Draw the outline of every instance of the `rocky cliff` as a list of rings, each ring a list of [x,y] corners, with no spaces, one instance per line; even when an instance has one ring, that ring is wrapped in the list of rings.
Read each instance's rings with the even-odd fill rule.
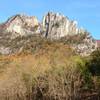
[[[62,37],[64,37],[68,35],[74,35],[80,33],[84,33],[85,30],[81,29],[80,30],[77,26],[77,21],[72,21],[68,19],[68,18],[63,15],[62,15],[59,13],[54,13],[50,12],[45,16],[44,16],[42,24],[43,25],[43,29],[45,30],[44,36],[48,38],[54,39],[58,39]]]
[[[22,50],[23,50],[24,47],[29,44],[33,44],[31,42],[34,40],[35,36],[40,36],[41,38],[45,38],[51,40],[49,41],[55,40],[57,41],[62,40],[63,42],[70,43],[70,44],[76,51],[78,53],[82,55],[86,55],[89,54],[97,48],[97,44],[96,42],[86,30],[82,29],[77,27],[77,23],[76,21],[72,21],[68,18],[63,15],[58,13],[48,12],[43,18],[42,22],[39,22],[37,18],[34,16],[19,15],[16,15],[10,18],[4,23],[0,25],[0,53],[3,54],[9,54],[16,53]],[[73,41],[75,42],[72,42]],[[36,48],[36,45],[35,46]]]
[[[16,38],[18,36],[23,36],[31,34],[36,34],[40,33],[38,27],[39,29],[39,24],[38,20],[35,16],[29,17],[31,16],[20,15],[16,15],[14,16],[9,19],[8,20],[6,23],[6,31],[12,33],[13,33],[12,36],[12,38]]]

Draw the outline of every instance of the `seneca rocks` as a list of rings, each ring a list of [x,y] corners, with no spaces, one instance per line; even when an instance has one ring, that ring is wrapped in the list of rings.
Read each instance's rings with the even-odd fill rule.
[[[82,29],[77,26],[77,21],[73,21],[63,15],[59,13],[48,12],[43,18],[42,22],[39,22],[37,18],[38,17],[32,16],[20,15],[20,14],[13,16],[10,18],[4,23],[0,24],[0,54],[11,54],[13,50],[13,53],[19,52],[23,47],[26,42],[27,44],[27,40],[24,40],[24,42],[20,41],[16,41],[16,38],[19,37],[25,36],[26,37],[30,35],[34,36],[37,35],[38,35],[45,38],[52,40],[58,40],[64,37],[80,35],[88,34],[83,38],[82,37],[81,43],[77,44],[74,43],[71,45],[77,52],[78,53],[82,55],[87,55],[89,54],[97,48],[97,44],[95,40],[92,37],[86,30]],[[17,47],[17,49],[12,46],[13,42],[11,41],[14,41],[15,45],[22,43],[21,48]]]
[[[72,21],[70,20],[66,17],[65,16],[58,13],[54,13],[50,12],[45,16],[44,16],[42,24],[45,31],[44,36],[52,39],[58,39],[62,37],[67,36],[69,34],[70,35],[74,35],[80,33],[84,33],[85,30],[81,29],[80,30],[77,26],[77,21]]]

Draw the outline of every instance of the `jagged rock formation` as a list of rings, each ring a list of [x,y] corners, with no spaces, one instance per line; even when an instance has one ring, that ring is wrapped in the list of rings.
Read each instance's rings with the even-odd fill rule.
[[[89,54],[97,48],[97,44],[96,42],[90,35],[86,30],[78,28],[77,26],[77,22],[76,21],[72,21],[70,20],[66,17],[65,16],[58,13],[54,13],[50,12],[45,16],[44,17],[42,23],[39,22],[36,17],[33,16],[31,17],[23,15],[16,15],[10,18],[4,23],[0,25],[0,54],[10,54],[20,52],[27,47],[25,46],[31,44],[33,45],[31,45],[33,48],[34,40],[35,36],[39,36],[42,38],[46,38],[52,41],[52,40],[56,40],[58,41],[63,39],[64,42],[67,41],[66,43],[70,42],[69,46],[70,44],[76,51],[78,53],[82,55],[87,55]],[[35,43],[35,47],[37,46]],[[73,41],[75,42],[72,42]]]
[[[44,16],[42,24],[45,31],[44,36],[48,38],[54,39],[58,39],[65,36],[70,35],[74,35],[80,33],[84,33],[85,30],[79,29],[77,26],[77,21],[72,21],[70,20],[66,17],[65,16],[58,13],[54,13],[50,12],[45,16]]]
[[[32,34],[36,34],[40,33],[39,28],[39,24],[38,19],[34,16],[31,17],[23,15],[16,15],[14,16],[9,19],[8,20],[5,24],[6,26],[6,31],[12,33],[13,33],[12,36],[12,38],[16,38],[18,36],[22,36]]]

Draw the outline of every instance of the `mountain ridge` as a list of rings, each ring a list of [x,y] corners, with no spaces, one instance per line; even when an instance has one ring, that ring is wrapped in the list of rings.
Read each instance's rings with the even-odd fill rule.
[[[27,37],[30,36],[28,37],[33,36],[31,37],[35,38],[35,36],[40,36],[42,38],[49,39],[50,41],[59,40],[57,41],[62,40],[64,42],[68,43],[68,41],[70,41],[70,45],[80,54],[83,55],[87,55],[94,51],[97,47],[97,43],[95,39],[91,36],[91,34],[84,29],[78,28],[77,23],[76,21],[72,21],[68,18],[61,14],[60,13],[48,12],[43,18],[42,22],[39,22],[37,18],[35,16],[31,16],[21,15],[20,14],[13,16],[10,18],[4,23],[0,25],[0,39],[1,37],[0,44],[0,53],[3,54],[11,54],[13,50],[14,54],[15,53],[20,51],[22,47],[23,48],[24,48],[23,46],[26,45],[32,41],[31,40],[29,37],[29,40]],[[20,38],[20,41],[16,40],[19,38]],[[17,46],[19,47],[15,49],[16,46]],[[27,38],[27,40],[25,40],[26,38]],[[20,45],[22,45],[22,46],[18,46]],[[30,41],[30,42],[26,42],[29,41]],[[17,49],[19,48],[20,50]],[[14,43],[14,47],[13,45]]]

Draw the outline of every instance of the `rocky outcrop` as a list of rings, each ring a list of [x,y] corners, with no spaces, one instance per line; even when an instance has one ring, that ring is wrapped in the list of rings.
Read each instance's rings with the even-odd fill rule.
[[[67,41],[66,43],[71,43],[68,45],[71,45],[73,49],[75,49],[77,53],[84,56],[84,55],[88,55],[92,52],[97,48],[97,43],[86,30],[82,29],[77,27],[77,23],[76,21],[72,21],[70,20],[66,17],[65,16],[58,13],[54,13],[50,12],[48,13],[43,18],[43,19],[42,23],[38,21],[38,20],[36,17],[32,16],[20,15],[16,15],[10,18],[4,23],[0,25],[0,54],[10,54],[18,52],[21,52],[26,45],[31,44],[32,41],[34,40],[35,36],[39,36],[38,35],[42,38],[46,38],[50,40],[58,40],[63,39],[64,42]],[[35,46],[36,48],[36,45]]]
[[[25,36],[33,35],[38,34],[36,35],[40,34],[40,25],[37,18],[33,16],[31,17],[24,15],[17,15],[13,16],[10,18],[4,23],[0,25],[0,54],[11,54],[19,51],[21,47],[22,48],[24,44],[25,43],[21,44],[21,42],[24,40],[20,40],[20,41],[16,38],[20,37],[18,38]],[[19,45],[16,44],[20,43],[19,44]],[[20,47],[17,47],[18,46]]]
[[[40,33],[39,27],[39,23],[37,18],[34,16],[31,17],[23,15],[16,15],[14,16],[9,19],[8,20],[5,24],[6,26],[6,31],[10,33],[13,33],[11,37],[14,38],[16,38],[18,36],[23,36],[31,34],[36,34]]]
[[[45,16],[44,16],[42,24],[43,26],[44,32],[44,36],[51,39],[60,39],[62,38],[64,39],[65,42],[66,40],[67,39],[67,42],[71,41],[75,41],[73,42],[71,42],[70,45],[71,45],[74,50],[75,48],[76,53],[80,54],[80,55],[84,56],[88,55],[92,52],[97,48],[97,43],[92,37],[89,32],[88,33],[85,29],[79,28],[77,26],[77,21],[72,21],[70,20],[66,17],[65,16],[58,13],[54,13],[50,12]],[[68,38],[64,38],[62,37],[66,37]]]
[[[70,35],[74,35],[80,33],[84,33],[85,30],[81,29],[80,30],[77,26],[77,21],[72,21],[70,20],[66,17],[65,16],[58,13],[54,13],[50,12],[45,16],[44,16],[42,24],[43,26],[44,32],[44,36],[48,38],[54,39],[58,39],[65,36]]]

